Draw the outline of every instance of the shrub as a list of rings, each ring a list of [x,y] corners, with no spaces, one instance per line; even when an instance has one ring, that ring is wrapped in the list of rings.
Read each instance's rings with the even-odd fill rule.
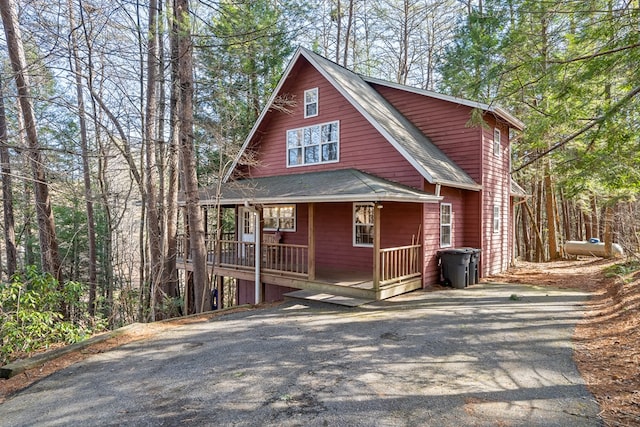
[[[106,323],[100,319],[94,319],[89,316],[83,297],[86,292],[86,286],[77,282],[67,282],[62,285],[50,274],[38,272],[35,267],[28,267],[23,274],[16,274],[9,283],[0,283],[0,364],[4,364],[22,355],[48,348],[53,344],[60,343],[68,344],[80,341],[95,332],[105,329]]]

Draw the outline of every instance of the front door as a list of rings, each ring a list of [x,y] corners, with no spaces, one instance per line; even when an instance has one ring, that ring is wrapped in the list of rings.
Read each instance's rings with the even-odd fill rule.
[[[253,254],[253,245],[248,245],[244,243],[255,243],[255,211],[244,207],[240,207],[239,214],[240,219],[239,224],[239,234],[241,242],[241,253],[243,258],[247,258],[247,255]]]

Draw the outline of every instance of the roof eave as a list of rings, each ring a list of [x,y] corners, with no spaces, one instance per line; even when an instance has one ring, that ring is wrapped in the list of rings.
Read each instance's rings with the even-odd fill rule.
[[[482,185],[475,183],[464,183],[449,181],[440,180],[434,183],[439,185],[449,187],[473,191],[480,191],[484,188]]]
[[[393,202],[416,203],[439,203],[443,198],[442,196],[428,195],[409,195],[387,194],[372,194],[370,195],[338,195],[316,196],[304,196],[288,197],[284,196],[276,197],[246,197],[222,199],[219,201],[221,205],[241,205],[246,203],[253,204],[283,204],[306,203],[321,203],[344,202]],[[213,202],[213,200],[201,200],[201,204],[205,205],[209,202]]]

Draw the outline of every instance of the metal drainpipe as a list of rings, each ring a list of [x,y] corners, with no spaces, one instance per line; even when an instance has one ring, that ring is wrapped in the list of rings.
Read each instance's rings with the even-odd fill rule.
[[[260,224],[258,212],[256,209],[253,213],[254,215],[255,245],[254,243],[255,253],[254,257],[255,259],[255,304],[259,304],[262,300],[261,283],[261,245]]]

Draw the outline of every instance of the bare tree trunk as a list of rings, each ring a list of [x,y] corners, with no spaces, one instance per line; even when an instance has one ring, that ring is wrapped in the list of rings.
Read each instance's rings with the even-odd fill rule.
[[[555,197],[555,191],[550,173],[548,163],[545,167],[544,185],[545,195],[545,208],[547,220],[549,257],[551,260],[555,260],[559,258],[559,253],[558,248],[557,237]]]
[[[604,241],[605,257],[610,259],[613,255],[612,247],[613,243],[613,233],[614,213],[614,209],[609,205],[605,206],[604,225]]]
[[[409,48],[410,20],[410,9],[409,11],[410,4],[409,0],[403,0],[403,7],[402,26],[400,30],[402,33],[402,37],[400,46],[398,70],[397,78],[397,82],[401,84],[406,84],[408,75],[409,61]]]
[[[527,212],[531,220],[534,231],[536,238],[537,245],[535,246],[538,248],[542,248],[544,244],[543,241],[542,237],[540,233],[538,224],[530,207],[526,201],[524,205]],[[536,260],[540,262],[540,259]]]
[[[71,45],[73,60],[71,67],[72,73],[75,68],[75,77],[78,114],[80,128],[82,161],[87,225],[89,265],[88,266],[89,296],[89,312],[92,316],[95,314],[96,294],[97,270],[96,240],[95,223],[93,204],[93,194],[91,184],[89,161],[88,139],[86,119],[84,99],[82,77],[82,69],[78,51],[78,45],[75,30],[75,20],[73,12],[73,5],[71,0],[68,0],[69,11],[70,31]],[[82,7],[82,0],[78,3]]]
[[[0,0],[0,10],[6,37],[6,41],[13,70],[26,132],[29,156],[34,182],[34,191],[41,252],[41,259],[43,271],[50,273],[58,280],[62,281],[62,274],[54,221],[48,185],[45,174],[37,133],[36,121],[30,94],[30,85],[27,73],[27,66],[15,5],[12,0]]]
[[[345,39],[343,57],[343,66],[347,68],[347,64],[349,49],[349,41],[351,34],[353,24],[354,16],[354,0],[349,0],[348,16],[347,25],[345,33]]]
[[[10,156],[8,146],[7,133],[6,114],[4,102],[3,80],[0,77],[0,158],[2,177],[3,210],[4,222],[5,248],[7,261],[7,267],[6,271],[8,278],[14,275],[17,269],[17,257],[14,214],[13,207],[13,188],[11,172]]]
[[[167,209],[166,216],[167,254],[165,262],[166,287],[165,291],[169,297],[179,297],[176,263],[177,249],[177,228],[178,208],[177,201],[179,188],[178,149],[179,138],[178,117],[178,102],[179,92],[176,84],[178,80],[177,73],[177,63],[178,57],[177,40],[173,36],[177,30],[175,22],[171,14],[167,13],[170,31],[170,60],[171,66],[170,89],[170,129],[167,165]],[[171,9],[170,0],[167,0],[167,10]]]
[[[590,215],[591,219],[590,221],[591,227],[591,237],[600,238],[599,212],[596,196],[594,194],[591,198],[591,211]]]
[[[537,237],[541,232],[539,226],[542,222],[542,207],[543,191],[543,187],[540,182],[537,182],[536,215],[535,220],[534,217],[531,218],[535,228]],[[541,238],[536,240],[536,262],[543,262],[545,259],[545,253],[544,240],[541,236]]]
[[[193,49],[190,31],[190,21],[188,0],[175,0],[174,11],[178,28],[178,60],[178,72],[180,95],[180,111],[179,115],[180,127],[180,150],[184,179],[185,197],[189,223],[193,270],[194,299],[196,313],[211,309],[211,295],[209,291],[207,275],[205,235],[200,204],[196,163],[193,140]]]
[[[525,207],[521,207],[520,211],[521,215],[522,235],[520,240],[522,245],[523,255],[524,260],[528,261],[532,261],[531,237],[529,231],[527,216],[525,213]]]
[[[335,62],[338,63],[340,62],[340,55],[341,33],[342,19],[341,0],[337,0],[336,5],[335,14],[335,18],[337,29],[336,33]]]
[[[158,58],[157,16],[158,8],[158,0],[150,0],[149,8],[148,27],[147,68],[146,100],[144,133],[146,166],[146,179],[147,201],[146,207],[147,213],[147,228],[149,241],[150,281],[150,298],[151,319],[155,321],[156,300],[159,296],[158,291],[162,288],[163,268],[164,262],[162,250],[162,228],[160,220],[158,189],[159,176],[156,149],[157,137],[157,114]]]

